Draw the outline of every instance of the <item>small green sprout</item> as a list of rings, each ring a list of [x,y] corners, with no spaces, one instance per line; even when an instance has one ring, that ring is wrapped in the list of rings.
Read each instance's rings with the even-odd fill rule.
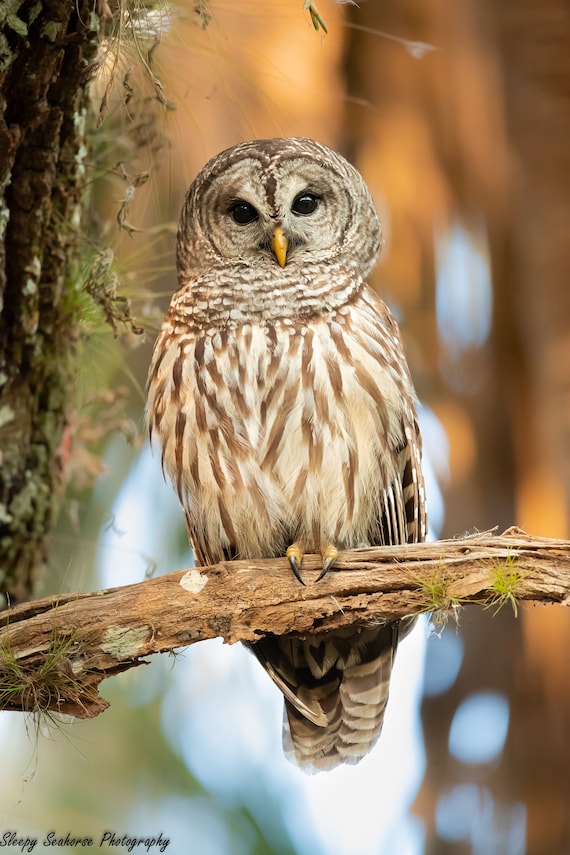
[[[497,614],[506,603],[510,603],[515,617],[518,617],[518,608],[515,594],[518,587],[525,574],[518,569],[518,560],[516,556],[508,554],[504,561],[497,561],[493,566],[495,577],[493,584],[489,588],[492,598],[487,607],[497,606],[493,614]]]
[[[431,613],[431,622],[438,627],[444,627],[447,623],[450,613],[452,613],[456,624],[459,625],[459,615],[463,600],[459,597],[449,595],[449,588],[450,582],[439,568],[430,578],[417,578],[421,596],[425,603],[418,613]]]

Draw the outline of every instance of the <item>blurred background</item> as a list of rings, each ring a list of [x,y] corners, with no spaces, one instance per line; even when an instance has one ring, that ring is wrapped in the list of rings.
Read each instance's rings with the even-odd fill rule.
[[[387,0],[354,4],[320,0],[315,23],[301,0],[206,0],[152,7],[100,5],[104,26],[93,104],[87,190],[92,221],[77,282],[117,287],[146,333],[120,324],[117,337],[87,300],[82,318],[83,356],[69,459],[69,482],[53,544],[52,571],[41,580],[37,594],[120,585],[191,565],[180,512],[143,435],[144,383],[154,337],[175,286],[174,249],[177,218],[186,188],[209,156],[246,138],[291,135],[315,137],[348,156],[366,177],[383,223],[385,246],[371,281],[399,319],[421,406],[432,538],[516,524],[536,535],[568,537],[570,501],[570,85],[570,12],[562,0]],[[570,853],[570,616],[560,607],[524,606],[516,618],[507,606],[497,614],[472,606],[433,633],[425,620],[400,647],[383,736],[362,765],[308,778],[284,760],[281,750],[281,697],[250,655],[238,647],[208,641],[102,684],[112,708],[93,722],[26,722],[17,713],[0,716],[0,827],[42,838],[49,830],[99,838],[105,830],[169,838],[168,853],[300,853],[415,853]]]

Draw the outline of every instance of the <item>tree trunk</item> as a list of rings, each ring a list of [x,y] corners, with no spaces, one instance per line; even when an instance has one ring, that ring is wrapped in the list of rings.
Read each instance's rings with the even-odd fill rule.
[[[0,543],[3,564],[0,570],[0,606],[29,599],[36,574],[46,559],[46,544],[61,488],[65,453],[67,404],[74,389],[76,321],[74,307],[73,262],[77,254],[82,216],[81,201],[84,182],[85,127],[87,112],[86,88],[90,69],[97,47],[95,39],[98,19],[87,0],[54,0],[44,4],[23,1],[3,5],[0,14],[0,269]]]

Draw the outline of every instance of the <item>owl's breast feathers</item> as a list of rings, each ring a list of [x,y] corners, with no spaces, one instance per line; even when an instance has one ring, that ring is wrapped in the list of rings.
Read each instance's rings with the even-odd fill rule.
[[[212,327],[198,335],[161,333],[170,338],[168,347],[162,347],[159,336],[151,368],[148,409],[150,430],[162,447],[163,466],[172,479],[192,529],[193,544],[202,560],[212,564],[230,555],[242,558],[282,555],[292,540],[302,540],[310,550],[331,542],[344,549],[366,543],[399,542],[422,539],[424,523],[419,436],[415,419],[414,394],[402,351],[398,329],[386,306],[367,288],[355,300],[324,317],[298,323],[287,318],[270,326],[244,324],[218,329]]]

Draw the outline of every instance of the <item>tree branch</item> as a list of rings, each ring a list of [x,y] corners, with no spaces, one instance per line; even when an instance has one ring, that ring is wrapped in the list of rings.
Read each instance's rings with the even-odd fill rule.
[[[254,641],[265,634],[318,633],[349,624],[391,620],[422,612],[445,611],[472,602],[499,607],[509,602],[515,611],[519,600],[570,605],[570,541],[534,537],[512,527],[499,536],[487,531],[459,539],[394,547],[360,549],[341,553],[333,571],[315,584],[321,562],[320,556],[306,556],[302,567],[306,586],[297,583],[285,559],[225,562],[210,567],[181,571],[132,585],[90,593],[65,594],[33,601],[0,614],[0,709],[62,712],[82,718],[94,717],[109,705],[96,691],[101,680],[143,663],[142,657],[220,636],[227,642]]]

